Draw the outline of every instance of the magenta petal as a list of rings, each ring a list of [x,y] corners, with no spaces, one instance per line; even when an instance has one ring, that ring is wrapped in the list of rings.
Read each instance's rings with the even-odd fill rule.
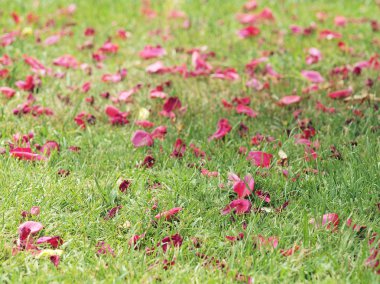
[[[239,114],[244,114],[248,116],[253,118],[257,117],[257,113],[252,109],[249,107],[245,105],[239,104],[236,108],[236,112]]]
[[[60,256],[58,255],[54,255],[50,256],[50,259],[54,266],[57,267],[58,267],[58,266],[60,262]]]
[[[151,136],[153,139],[164,139],[167,132],[167,130],[166,126],[159,126],[157,127],[152,131]]]
[[[36,206],[32,206],[34,207],[31,207],[30,212],[31,215],[35,215],[36,216],[40,214],[40,207]]]
[[[41,153],[45,154],[46,156],[50,156],[51,152],[55,151],[59,151],[60,149],[60,148],[59,144],[55,141],[48,141],[43,145],[42,145],[41,149]]]
[[[162,239],[158,246],[161,246],[164,252],[168,251],[167,250],[169,245],[173,246],[174,247],[179,247],[182,245],[183,239],[179,234],[176,234],[169,237],[170,236],[168,236]]]
[[[263,200],[268,203],[271,201],[270,196],[270,194],[266,192],[262,192],[261,190],[257,190],[259,191],[255,191],[255,195],[262,200]]]
[[[27,221],[19,226],[18,231],[20,235],[23,229],[27,229],[30,230],[30,234],[34,234],[37,233],[43,229],[43,225],[41,223],[33,221]]]
[[[252,151],[251,153],[250,151],[247,157],[247,160],[251,161],[255,166],[269,168],[270,166],[271,160],[273,156],[272,154],[267,153],[259,151]]]
[[[250,211],[251,207],[251,203],[249,200],[241,199],[236,199],[238,200],[234,200],[221,211],[221,214],[224,215],[229,214],[231,211],[236,213],[238,215],[242,214],[247,213]]]
[[[320,83],[324,82],[324,79],[319,72],[315,71],[311,71],[305,70],[301,72],[301,75],[308,80],[313,83]]]
[[[182,107],[181,102],[178,97],[169,97],[165,102],[163,106],[163,110],[162,110],[161,114],[167,117],[173,117],[174,115],[173,111],[181,108]]]
[[[178,207],[174,207],[176,208],[173,208],[167,211],[160,213],[155,216],[156,219],[159,219],[163,217],[167,220],[169,220],[176,214],[182,210],[184,208]]]
[[[152,146],[154,143],[154,141],[149,133],[146,132],[141,130],[137,130],[133,135],[132,139],[131,140],[134,146],[137,147]]]
[[[345,90],[341,90],[329,93],[328,96],[333,99],[343,99],[350,96],[352,93],[352,89],[347,89]]]
[[[228,119],[225,119],[223,118],[219,120],[218,124],[218,128],[216,132],[211,136],[209,137],[209,141],[213,139],[220,139],[222,138],[229,133],[232,129],[231,125],[229,123]]]
[[[107,106],[105,110],[107,116],[110,117],[114,117],[118,115],[119,115],[120,111],[120,110],[113,106]]]
[[[254,189],[255,182],[253,178],[250,174],[249,174],[245,176],[244,181],[245,183],[251,191]]]
[[[54,236],[52,237],[46,236],[38,239],[36,243],[38,244],[49,243],[54,249],[58,247],[63,244],[63,241],[61,237],[59,236]]]
[[[234,182],[239,182],[240,180],[240,179],[236,174],[232,173],[231,172],[228,176],[228,180]]]
[[[284,106],[288,105],[293,104],[299,103],[301,101],[301,97],[299,96],[286,96],[282,98],[278,101],[278,103],[279,105]]]
[[[115,253],[113,249],[111,248],[109,244],[108,244],[103,241],[99,241],[96,245],[97,254],[100,255],[106,255],[108,254],[113,256],[114,257],[115,257]]]
[[[338,214],[334,213],[329,213],[324,215],[323,214],[322,222],[322,226],[327,225],[327,229],[337,230],[338,226],[340,222]]]
[[[235,183],[234,186],[233,190],[237,193],[239,198],[243,198],[251,193],[246,187],[245,183],[242,181]]]
[[[172,157],[181,158],[183,157],[186,150],[186,145],[181,139],[177,139],[174,145],[174,147],[173,151],[171,155]]]
[[[164,56],[166,53],[165,49],[158,45],[154,47],[155,46],[148,46],[150,45],[146,46],[145,47],[141,52],[140,50],[139,56],[143,59],[150,59]]]
[[[13,89],[8,87],[0,87],[0,93],[4,95],[4,96],[8,98],[12,98],[16,93],[17,92]]]
[[[136,249],[137,247],[136,245],[138,241],[139,240],[145,237],[145,233],[144,233],[140,235],[135,235],[130,238],[128,242],[129,247],[130,246],[134,246]]]
[[[31,152],[33,151],[29,148],[17,148],[10,150],[10,152],[11,156],[15,157],[21,160],[38,161],[43,160],[47,159],[46,158],[38,154]]]

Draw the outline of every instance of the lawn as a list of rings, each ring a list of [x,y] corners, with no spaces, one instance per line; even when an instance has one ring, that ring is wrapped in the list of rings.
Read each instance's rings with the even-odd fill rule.
[[[379,283],[380,265],[380,147],[379,139],[380,41],[380,1],[319,1],[162,0],[158,1],[116,0],[78,0],[73,4],[60,0],[0,0],[0,283],[244,283]]]

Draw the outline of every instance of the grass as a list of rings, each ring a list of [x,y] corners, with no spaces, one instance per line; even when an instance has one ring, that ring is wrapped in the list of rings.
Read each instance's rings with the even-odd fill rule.
[[[64,1],[0,1],[0,25],[3,33],[17,28],[9,15],[14,11],[23,17],[31,11],[39,15],[41,24],[53,18],[57,25],[42,31],[40,24],[31,25],[33,31],[41,30],[42,40],[58,31],[63,24],[74,21],[72,37],[64,37],[55,45],[46,47],[35,42],[34,36],[25,36],[0,50],[0,56],[7,53],[13,60],[10,78],[0,81],[0,85],[15,88],[15,81],[24,79],[31,71],[21,58],[22,53],[32,56],[55,70],[65,71],[51,64],[54,59],[64,54],[70,54],[94,67],[90,77],[80,70],[68,70],[65,78],[61,80],[47,76],[42,78],[42,86],[35,95],[39,104],[53,108],[55,116],[14,116],[11,110],[26,100],[27,92],[19,91],[13,99],[0,98],[0,144],[7,149],[13,134],[35,132],[33,143],[42,144],[50,139],[60,143],[61,151],[52,155],[48,161],[35,163],[14,159],[7,153],[0,157],[0,281],[10,283],[91,283],[95,282],[114,283],[232,283],[237,273],[252,277],[256,283],[289,283],[310,282],[333,283],[377,283],[380,277],[363,264],[370,254],[367,242],[373,232],[379,233],[379,149],[379,114],[374,101],[355,104],[332,100],[327,97],[327,88],[305,96],[301,90],[309,85],[299,74],[302,69],[318,70],[327,80],[331,68],[367,60],[380,49],[374,40],[380,40],[380,33],[372,32],[369,24],[349,24],[344,28],[336,28],[332,21],[337,14],[351,18],[377,18],[380,7],[373,1],[259,1],[259,8],[271,7],[276,19],[275,23],[259,25],[262,34],[257,38],[240,40],[235,33],[242,27],[235,19],[245,1],[154,1],[152,7],[160,16],[149,21],[140,12],[140,1],[76,1],[77,10],[71,19],[57,14],[57,9],[69,5]],[[145,72],[145,67],[154,62],[141,60],[137,53],[149,44],[161,44],[168,53],[161,60],[168,66],[190,63],[190,56],[177,52],[178,48],[206,47],[217,54],[210,62],[214,66],[235,67],[241,76],[240,81],[232,83],[205,77],[184,79],[176,75],[150,75]],[[105,105],[112,103],[100,97],[100,93],[107,91],[114,95],[139,83],[155,86],[168,80],[173,82],[167,94],[179,97],[187,112],[172,121],[159,115],[163,102],[149,99],[149,87],[144,87],[134,97],[134,104],[118,105],[124,111],[130,111],[130,124],[123,126],[111,126],[104,112]],[[38,259],[27,251],[12,255],[13,241],[18,238],[17,229],[22,220],[20,212],[40,205],[41,214],[30,219],[44,224],[42,235],[59,235],[64,239],[62,260],[57,269],[47,258]],[[254,207],[277,207],[289,199],[290,205],[280,213],[252,213],[233,217],[220,215],[220,210],[236,197],[227,181],[228,172],[235,172],[242,177],[249,173],[255,177],[256,188],[271,192],[271,201],[269,206],[256,197],[250,197]],[[303,111],[301,118],[310,118],[317,133],[315,139],[321,143],[316,161],[305,161],[303,146],[294,144],[294,136],[301,132],[292,114],[296,106],[280,107],[275,104],[276,100],[294,92],[304,98],[299,106]],[[278,83],[271,81],[271,91],[255,91],[246,87],[245,65],[265,50],[274,52],[269,60],[274,69],[284,76]],[[155,147],[135,149],[130,141],[142,108],[151,109],[149,120],[169,128],[165,140],[155,142]],[[91,56],[93,50],[80,51],[77,47],[86,40],[82,33],[87,26],[95,28],[94,46],[98,49],[110,35],[120,46],[118,54],[109,56],[102,69],[95,68]],[[351,75],[345,81],[331,83],[343,88],[353,87],[355,95],[379,92],[379,73],[374,70],[364,70],[360,77]],[[260,114],[254,119],[224,109],[219,101],[223,98],[229,101],[236,96],[249,96],[252,101],[251,107]],[[240,146],[272,153],[274,157],[270,169],[256,168],[237,152]],[[183,246],[165,253],[158,249],[158,255],[147,255],[144,248],[155,246],[163,237],[177,233],[184,237]],[[176,138],[199,146],[211,159],[202,161],[194,156],[189,146],[183,159],[175,159],[170,156]],[[336,233],[309,224],[309,220],[333,212],[339,214],[341,225]],[[339,51],[337,41],[318,40],[318,32],[323,29],[337,30],[343,34],[342,40],[354,50],[353,54]],[[207,138],[214,133],[219,118],[228,118],[233,128],[224,140],[208,142]],[[173,8],[185,11],[192,23],[190,30],[181,29],[178,21],[168,21],[165,16]],[[280,246],[276,249],[259,249],[254,247],[253,236],[278,236]],[[123,83],[107,84],[100,81],[102,74],[116,72],[122,66],[129,70]],[[83,110],[96,116],[96,124],[83,130],[74,123],[74,117]],[[307,27],[312,21],[318,24],[317,32],[310,36],[293,36],[288,28],[292,24]],[[175,207],[183,207],[176,220],[153,222],[155,214]],[[323,61],[311,66],[305,64],[305,54],[309,47],[319,48],[323,54]],[[263,142],[258,146],[250,145],[250,138],[258,132],[276,138],[274,143]],[[289,156],[289,178],[283,176],[278,154],[280,148]],[[103,240],[115,250],[115,255],[97,255],[95,245]],[[132,236],[146,232],[139,251],[129,248],[128,241]],[[354,223],[368,226],[362,236],[345,226],[345,220],[350,217]],[[206,265],[196,252],[224,261],[226,268],[222,269],[215,264]],[[209,178],[201,175],[199,169],[188,165],[202,163],[209,171],[219,171],[219,177]],[[156,158],[156,164],[150,169],[136,167],[149,152]],[[247,223],[244,240],[231,244],[224,237],[242,232],[242,223]],[[317,100],[338,110],[335,114],[323,113],[314,109]],[[172,37],[165,42],[160,36],[152,36],[147,33],[154,29],[170,30]],[[129,179],[133,182],[125,194],[118,190],[118,178]],[[106,212],[117,205],[124,206],[112,220],[103,220]],[[66,87],[80,86],[88,81],[92,82],[92,89],[86,94]],[[286,258],[278,250],[290,248],[296,244],[302,248],[293,255]],[[132,33],[126,41],[114,38],[119,27]],[[249,127],[249,135],[242,139],[237,132],[241,121]],[[314,14],[319,11],[327,11],[328,17],[324,23],[318,22]],[[342,161],[331,157],[330,145],[335,145],[342,156]],[[162,261],[175,259],[175,265],[164,271]],[[67,105],[57,98],[58,94],[70,97],[71,104]],[[376,81],[371,89],[364,86],[367,77]],[[83,98],[95,96],[95,106],[88,105]],[[67,148],[73,145],[81,147],[80,153],[71,153]],[[71,172],[66,178],[56,174],[62,168]],[[202,242],[200,248],[194,248],[192,242],[194,236]],[[161,188],[151,189],[149,184],[160,182]],[[307,173],[304,169],[318,169],[318,174]],[[352,110],[361,110],[363,117],[355,116]],[[29,25],[25,21],[20,24],[20,30]],[[156,200],[158,204],[157,210],[150,210]]]

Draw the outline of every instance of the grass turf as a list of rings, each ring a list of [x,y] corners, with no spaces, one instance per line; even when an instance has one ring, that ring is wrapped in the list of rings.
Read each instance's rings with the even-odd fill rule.
[[[93,50],[79,51],[77,47],[85,41],[83,34],[85,27],[95,27],[94,47],[99,47],[121,27],[132,33],[126,41],[116,40],[120,51],[106,60],[103,69],[93,68],[93,76],[85,76],[81,70],[69,70],[63,80],[43,76],[41,87],[36,97],[40,104],[51,107],[56,114],[51,117],[13,116],[12,109],[25,100],[26,92],[20,92],[10,100],[1,98],[0,115],[1,143],[4,148],[15,133],[35,132],[35,144],[55,139],[60,145],[61,151],[52,155],[47,162],[35,163],[19,161],[6,154],[0,157],[0,280],[7,282],[43,283],[48,282],[103,282],[226,283],[233,282],[237,273],[251,276],[257,283],[292,282],[326,282],[376,283],[379,279],[377,275],[363,264],[369,255],[368,238],[372,232],[379,232],[379,150],[378,132],[372,130],[378,125],[379,114],[372,101],[354,105],[328,99],[326,89],[306,96],[300,93],[309,84],[299,75],[302,69],[314,69],[327,78],[332,67],[368,60],[380,47],[372,42],[380,35],[371,31],[369,24],[351,24],[341,29],[333,27],[334,15],[343,15],[349,18],[377,18],[380,8],[372,1],[259,1],[259,9],[270,6],[276,18],[276,23],[260,25],[261,35],[257,38],[240,40],[235,32],[242,27],[235,19],[235,14],[241,10],[244,1],[158,1],[152,4],[159,16],[149,21],[140,15],[140,1],[77,1],[77,10],[70,20],[56,14],[58,8],[68,4],[64,1],[8,1],[2,0],[0,23],[3,30],[15,29],[10,13],[15,11],[22,16],[33,10],[44,21],[51,18],[56,19],[56,30],[67,21],[76,22],[71,28],[74,36],[62,38],[56,45],[46,47],[36,44],[34,36],[26,36],[1,49],[1,55],[7,54],[15,60],[10,77],[0,83],[14,88],[15,81],[24,79],[31,72],[21,59],[22,54],[33,56],[50,67],[54,59],[63,54],[72,54],[80,61],[94,65],[90,57]],[[168,66],[190,60],[177,49],[206,46],[218,56],[210,61],[214,66],[228,66],[236,68],[242,79],[234,83],[206,78],[184,78],[174,75],[148,75],[143,69],[155,60],[146,62],[137,56],[146,44],[161,44],[168,54],[161,59]],[[189,107],[184,115],[178,115],[174,122],[157,114],[163,104],[148,98],[149,88],[144,88],[134,96],[134,103],[120,108],[131,111],[130,124],[119,127],[110,125],[104,112],[105,101],[98,94],[107,91],[113,94],[129,89],[139,83],[155,86],[169,79],[173,84],[168,93]],[[56,269],[48,259],[37,259],[27,251],[11,256],[23,210],[27,210],[32,206],[41,206],[41,215],[31,218],[44,224],[44,235],[60,235],[65,241],[60,265]],[[281,213],[252,213],[232,218],[219,214],[233,195],[231,187],[220,188],[219,183],[227,184],[228,172],[254,175],[257,188],[271,192],[271,207],[278,207],[289,199],[290,205]],[[293,90],[304,98],[299,106],[303,111],[302,118],[311,118],[321,144],[316,161],[305,161],[303,147],[294,144],[294,135],[300,131],[292,114],[296,107],[281,108],[274,103],[282,96],[291,94]],[[152,109],[149,119],[157,125],[167,125],[168,133],[164,141],[157,141],[150,151],[157,161],[152,170],[135,167],[147,154],[147,148],[135,149],[130,141],[141,108]],[[284,77],[267,92],[257,92],[245,87],[244,65],[254,58],[258,58],[263,50],[274,51],[269,63]],[[344,42],[355,50],[356,56],[339,51],[336,41],[318,40],[318,33],[305,37],[292,35],[288,28],[292,24],[306,26],[313,22],[317,11],[327,11],[328,19],[323,23],[318,23],[318,30],[332,28],[342,33]],[[191,163],[200,164],[189,148],[182,160],[169,157],[177,137],[201,147],[211,159],[204,161],[204,168],[221,173],[217,178],[204,177]],[[219,102],[223,98],[229,100],[237,96],[250,96],[253,108],[260,114],[254,119],[226,111]],[[275,154],[271,169],[261,169],[253,166],[238,152],[240,146]],[[159,249],[157,255],[146,255],[144,248],[153,246],[164,237],[178,233],[184,238],[182,246],[165,254]],[[309,220],[331,212],[339,214],[341,223],[336,233],[309,224]],[[364,85],[365,78],[378,76],[375,71],[366,71],[360,76],[350,76],[341,86],[352,86],[356,95],[368,91]],[[227,117],[234,128],[223,141],[206,141],[216,128],[217,120]],[[191,20],[191,28],[187,30],[178,27],[178,21],[167,21],[166,16],[171,8],[184,10]],[[255,248],[252,237],[258,235],[279,237],[279,248],[272,250]],[[177,221],[152,223],[155,214],[177,206],[184,207]],[[120,66],[128,69],[127,79],[117,84],[100,83],[101,74],[115,72]],[[83,130],[74,123],[74,117],[82,110],[92,113],[97,119],[96,124]],[[305,51],[311,46],[322,50],[324,60],[310,67],[305,64]],[[276,162],[280,148],[289,156],[289,178],[285,178]],[[275,137],[276,142],[252,146],[249,138],[258,132]],[[106,241],[112,248],[117,256],[97,256],[95,246],[98,241]],[[343,224],[349,216],[356,223],[366,225],[367,231],[361,237]],[[141,243],[141,250],[130,249],[127,242],[132,236],[145,232],[146,236]],[[195,252],[202,253],[225,262],[227,268],[223,269],[214,264],[207,265]],[[315,110],[316,100],[338,109],[336,114],[327,114]],[[245,221],[247,225],[244,240],[231,244],[224,236],[239,234]],[[79,85],[92,80],[92,89],[86,94],[66,88]],[[117,182],[119,178],[132,179],[132,184],[126,193],[119,192]],[[171,30],[171,40],[147,34],[152,29]],[[296,244],[300,245],[301,250],[286,259],[278,250],[287,249]],[[118,204],[124,206],[113,219],[105,221],[103,215]],[[250,128],[248,137],[240,138],[237,132],[241,121]],[[343,160],[331,158],[330,145],[336,145]],[[175,265],[165,271],[162,266],[162,261],[175,258]],[[58,94],[70,97],[71,105],[66,105],[57,98]],[[95,108],[84,102],[84,97],[95,96]],[[74,154],[67,150],[72,144],[81,147],[80,153]],[[193,248],[191,237],[197,237],[201,242],[201,248]],[[63,178],[57,175],[59,169],[69,169],[70,175]],[[253,207],[267,206],[259,199],[252,197]],[[161,182],[160,189],[149,189],[148,183]],[[378,79],[369,92],[377,94],[379,87]],[[353,116],[353,109],[362,110],[363,117]],[[305,173],[305,169],[318,169],[318,174]],[[157,210],[150,210],[155,200],[159,203]],[[352,123],[345,123],[350,118],[354,118]]]

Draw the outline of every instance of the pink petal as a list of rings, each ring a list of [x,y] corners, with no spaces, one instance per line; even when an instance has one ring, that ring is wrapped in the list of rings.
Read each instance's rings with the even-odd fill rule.
[[[173,151],[171,155],[172,157],[181,158],[183,157],[186,150],[186,145],[181,139],[177,139],[174,145],[174,147]]]
[[[53,63],[54,65],[63,67],[67,68],[71,68],[75,69],[76,68],[79,66],[79,63],[74,56],[70,55],[64,55],[54,60]]]
[[[242,180],[237,175],[233,173],[229,173],[228,178],[229,181],[235,182],[239,182]]]
[[[260,29],[254,26],[247,26],[247,27],[242,29],[238,31],[238,35],[239,37],[244,39],[245,38],[254,37],[260,34]]]
[[[240,233],[236,236],[226,236],[225,238],[229,241],[233,242],[243,240],[244,238],[244,233]]]
[[[334,213],[330,213],[323,215],[322,222],[322,226],[327,225],[327,229],[329,229],[331,228],[334,230],[336,230],[337,229],[340,222],[338,214]],[[333,227],[333,228],[330,226],[332,225]]]
[[[262,192],[261,190],[257,190],[259,191],[255,191],[255,195],[259,198],[263,200],[268,203],[271,201],[270,196],[270,194],[266,192]]]
[[[20,235],[23,229],[27,229],[30,230],[30,234],[35,234],[42,230],[43,229],[43,225],[41,223],[33,221],[27,221],[19,226],[18,231]]]
[[[154,139],[164,139],[167,132],[167,130],[166,126],[159,126],[153,130],[151,134],[151,137]]]
[[[334,32],[330,30],[323,30],[319,33],[319,37],[323,39],[331,40],[334,39],[338,39],[342,37],[342,35],[340,33]]]
[[[135,121],[135,124],[144,128],[150,128],[154,126],[154,123],[153,123],[149,121],[142,120],[140,121]]]
[[[210,76],[213,78],[222,79],[231,81],[235,81],[239,79],[240,78],[238,73],[237,72],[234,68],[226,68],[228,69],[220,70],[216,70],[215,73]]]
[[[286,250],[282,249],[280,251],[281,254],[286,257],[293,255],[296,251],[298,251],[300,247],[297,245],[295,245],[295,246],[291,248]]]
[[[17,92],[13,89],[8,87],[0,87],[0,93],[4,95],[5,97],[9,99],[13,97],[16,93]]]
[[[60,149],[60,148],[59,144],[55,141],[48,141],[43,145],[42,144],[40,152],[47,156],[50,156],[53,151],[57,151],[57,153]]]
[[[239,215],[250,212],[251,207],[251,203],[249,200],[243,199],[236,199],[238,200],[234,200],[221,211],[221,214],[224,215],[229,214],[231,211]]]
[[[42,237],[38,239],[36,243],[39,244],[47,243],[51,245],[54,249],[59,247],[59,246],[63,244],[63,241],[61,237],[59,236],[50,237],[46,236],[47,237]]]
[[[58,255],[52,255],[51,257],[50,255],[50,260],[53,264],[55,267],[59,267],[58,266],[60,262],[60,256]]]
[[[108,211],[104,218],[105,220],[109,220],[115,217],[118,212],[122,207],[122,205],[119,205],[113,208]]]
[[[165,102],[163,106],[163,110],[159,113],[161,114],[168,117],[172,117],[174,115],[173,111],[181,108],[181,102],[178,97],[169,97]]]
[[[144,233],[140,235],[135,235],[130,238],[128,242],[128,245],[132,247],[132,246],[136,249],[139,247],[136,245],[138,241],[139,240],[145,237],[145,233]]]
[[[156,215],[155,218],[158,219],[162,218],[163,217],[167,220],[169,220],[176,214],[182,210],[184,208],[178,207],[174,207],[176,208],[173,208],[168,211],[163,212]]]
[[[141,130],[137,130],[133,135],[132,139],[131,140],[134,146],[137,147],[152,146],[154,143],[154,141],[149,133],[146,132]]]
[[[319,72],[315,71],[309,71],[305,70],[301,72],[301,75],[308,80],[313,83],[320,83],[324,82],[324,78],[321,76]]]
[[[105,255],[109,254],[115,257],[115,253],[113,249],[111,248],[109,244],[108,244],[103,241],[101,241],[96,244],[96,246],[97,252],[95,252],[99,255]]]
[[[174,247],[179,247],[182,245],[183,239],[179,234],[175,234],[175,235],[164,237],[161,241],[157,246],[161,246],[162,250],[163,248],[164,254],[167,250],[169,245],[173,246]]]
[[[107,116],[111,117],[115,117],[116,116],[120,113],[119,109],[115,108],[117,107],[111,106],[106,106],[106,110],[105,111],[107,115]]]
[[[243,198],[251,194],[251,192],[246,186],[245,182],[241,181],[236,183],[235,182],[233,189],[238,195],[239,198]]]
[[[245,105],[239,104],[236,108],[236,112],[239,114],[245,114],[250,117],[254,118],[257,117],[257,113],[254,111],[249,107]]]
[[[316,227],[325,226],[327,227],[325,228],[332,231],[336,231],[338,228],[340,222],[338,214],[334,213],[327,213],[329,214],[324,214],[322,217],[322,221],[321,223],[317,223],[315,219],[311,219],[309,222],[310,224],[314,224]]]
[[[270,166],[271,160],[273,156],[272,154],[267,153],[260,151],[252,151],[251,153],[250,151],[247,157],[247,160],[251,161],[254,165],[258,167],[262,167],[269,168]]]
[[[166,67],[165,67],[163,63],[160,61],[157,62],[152,64],[147,67],[146,70],[148,73],[152,73],[155,74],[155,73],[159,74],[167,72],[170,69]]]
[[[40,207],[36,206],[33,206],[30,210],[30,214],[36,216],[38,216],[40,213]]]
[[[44,44],[45,45],[51,45],[55,44],[60,40],[61,36],[59,35],[55,35],[51,36],[45,39]]]
[[[38,154],[31,152],[33,151],[29,148],[15,148],[11,150],[10,151],[11,156],[15,157],[21,160],[38,161],[42,160],[46,160],[46,158]]]
[[[284,106],[288,105],[293,104],[299,103],[301,101],[301,97],[299,96],[284,96],[286,97],[282,97],[278,102],[279,105]]]
[[[166,53],[165,49],[158,45],[156,47],[147,45],[149,46],[145,46],[145,47],[139,54],[140,57],[144,59],[150,59],[164,56]]]

